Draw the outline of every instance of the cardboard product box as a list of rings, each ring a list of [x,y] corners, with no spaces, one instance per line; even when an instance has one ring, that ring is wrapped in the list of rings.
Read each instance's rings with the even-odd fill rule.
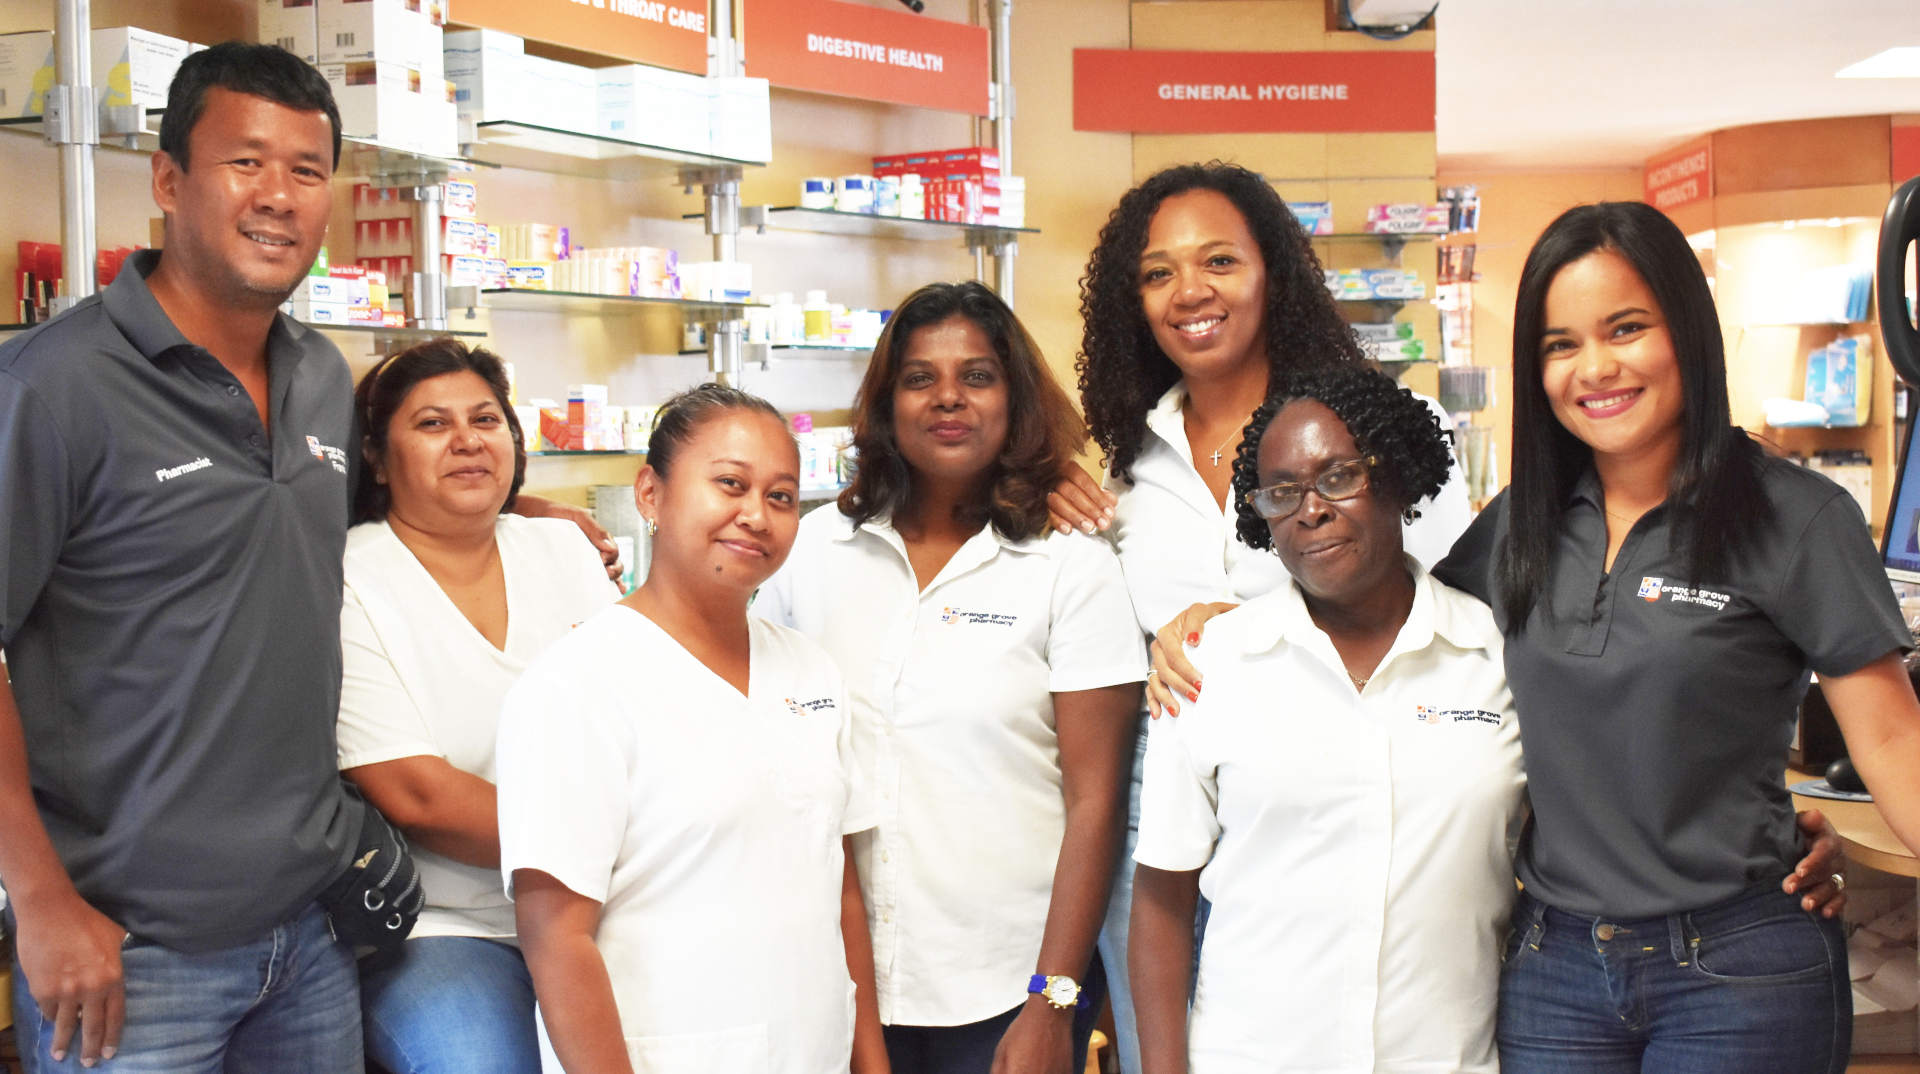
[[[707,78],[643,65],[623,65],[591,71],[595,81],[595,131],[605,136],[687,152],[708,153],[712,137],[709,117],[713,106]]]
[[[442,184],[442,195],[441,210],[443,215],[448,217],[470,219],[476,217],[478,188],[474,182],[467,180],[450,180]]]
[[[322,64],[319,69],[332,88],[341,119],[342,136],[373,141],[396,149],[416,150],[420,143],[423,99],[417,89],[417,72],[392,64],[365,61],[347,64]]]
[[[534,56],[523,56],[521,60],[522,99],[518,105],[516,119],[557,130],[592,134],[598,129],[596,112],[597,82],[595,69]]]
[[[316,302],[298,298],[294,298],[283,304],[281,310],[296,320],[309,324],[328,325],[347,325],[351,323],[350,307],[345,302]]]
[[[407,10],[403,0],[317,0],[316,14],[318,65],[364,61],[394,64],[418,72],[420,67],[419,49],[424,21],[420,13]]]
[[[459,155],[459,119],[453,82],[444,80],[423,82],[419,134],[418,151],[430,155],[444,157],[455,157]]]
[[[318,36],[317,5],[315,0],[259,0],[257,38],[262,43],[278,45],[310,64],[318,64]]]
[[[443,59],[445,78],[454,83],[459,117],[476,122],[507,120],[524,110],[519,100],[524,41],[518,36],[488,29],[447,32],[443,36]]]
[[[30,31],[0,35],[0,116],[9,117],[44,115],[45,95],[54,83],[53,35],[51,31]]]
[[[767,162],[772,156],[769,83],[766,79],[725,77],[706,79],[711,103],[709,111],[710,151],[713,155],[746,161]]]
[[[189,54],[190,46],[187,41],[135,27],[116,27],[93,30],[90,37],[93,82],[101,89],[100,107],[135,105],[145,108],[165,108],[168,89],[181,61]]]

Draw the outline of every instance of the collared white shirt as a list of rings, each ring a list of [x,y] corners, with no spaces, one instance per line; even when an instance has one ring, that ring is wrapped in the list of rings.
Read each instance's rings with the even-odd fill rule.
[[[852,1044],[855,999],[839,923],[845,869],[841,837],[871,823],[851,746],[851,718],[839,672],[816,644],[795,632],[761,620],[750,620],[750,685],[745,697],[703,665],[651,620],[622,604],[597,614],[534,660],[504,701],[497,753],[502,874],[510,885],[515,868],[539,868],[573,891],[603,903],[595,944],[605,962],[632,1065],[649,1074],[845,1074]],[[540,1020],[544,1071],[561,1071]]]
[[[1143,680],[1146,665],[1117,561],[1107,545],[1079,534],[1010,542],[986,527],[962,546],[923,591],[918,587],[903,541],[885,520],[854,527],[830,504],[804,518],[789,560],[756,597],[753,612],[794,626],[821,643],[846,671],[861,758],[871,758],[878,824],[853,842],[874,942],[880,1017],[886,1025],[966,1025],[1022,1004],[1043,936],[1065,821],[1052,695]]]
[[[1212,903],[1188,1026],[1193,1074],[1498,1071],[1493,1035],[1501,937],[1515,892],[1508,839],[1521,818],[1524,781],[1517,724],[1502,665],[1502,639],[1486,606],[1430,577],[1409,557],[1417,591],[1408,620],[1364,690],[1356,692],[1334,648],[1291,583],[1211,621],[1194,658],[1207,683],[1199,701],[1151,726],[1135,861],[1171,872],[1200,869],[1200,890]]]
[[[385,521],[367,522],[349,530],[344,563],[345,590],[341,619],[343,678],[337,733],[339,764],[344,769],[416,756],[438,756],[459,770],[495,780],[495,746],[501,700],[526,667],[542,650],[618,598],[595,549],[570,522],[502,515],[494,525],[509,616],[504,648],[497,649],[481,635]],[[413,936],[479,936],[515,943],[515,915],[496,870],[455,861],[416,843],[411,849],[428,901],[412,932]]]
[[[1148,431],[1132,469],[1132,486],[1108,477],[1107,487],[1118,495],[1114,521],[1108,532],[1121,561],[1140,630],[1150,636],[1194,603],[1221,601],[1241,603],[1279,588],[1290,579],[1276,554],[1247,547],[1236,536],[1237,512],[1231,494],[1224,508],[1216,503],[1191,457],[1182,412],[1187,396],[1183,381],[1174,384],[1147,415]],[[1428,568],[1445,555],[1472,519],[1465,481],[1455,458],[1446,483],[1435,497],[1416,505],[1422,516],[1404,529],[1405,549]],[[1437,402],[1423,398],[1447,430],[1452,423]],[[1222,450],[1221,468],[1232,466],[1232,450]]]

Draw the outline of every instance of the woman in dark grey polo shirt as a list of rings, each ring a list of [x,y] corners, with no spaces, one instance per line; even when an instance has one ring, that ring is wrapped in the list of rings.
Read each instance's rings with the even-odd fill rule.
[[[1849,495],[1824,477],[1768,455],[1730,420],[1722,339],[1707,281],[1682,233],[1659,212],[1639,202],[1576,207],[1550,224],[1525,262],[1515,314],[1513,483],[1476,521],[1435,575],[1488,600],[1507,635],[1506,665],[1520,720],[1535,816],[1515,863],[1524,886],[1505,956],[1497,1031],[1506,1074],[1540,1071],[1843,1071],[1849,1051],[1851,999],[1843,931],[1780,890],[1801,849],[1782,767],[1808,670],[1818,672],[1858,765],[1888,820],[1909,847],[1920,843],[1920,710],[1899,657],[1911,643],[1860,512]]]

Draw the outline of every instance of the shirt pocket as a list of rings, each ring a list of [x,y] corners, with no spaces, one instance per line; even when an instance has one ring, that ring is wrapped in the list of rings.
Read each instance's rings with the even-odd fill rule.
[[[708,1032],[625,1038],[627,1053],[635,1071],[641,1074],[709,1074],[722,1071],[732,1074],[766,1074],[770,1067],[770,1048],[767,1024],[758,1023]]]

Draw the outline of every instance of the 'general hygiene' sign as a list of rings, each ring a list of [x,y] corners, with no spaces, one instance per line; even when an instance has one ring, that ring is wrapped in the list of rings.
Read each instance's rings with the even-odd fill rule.
[[[1435,129],[1435,60],[1431,51],[1232,52],[1076,49],[1074,53],[1074,129],[1086,131],[1124,131],[1144,133],[1341,132],[1429,132]]]

